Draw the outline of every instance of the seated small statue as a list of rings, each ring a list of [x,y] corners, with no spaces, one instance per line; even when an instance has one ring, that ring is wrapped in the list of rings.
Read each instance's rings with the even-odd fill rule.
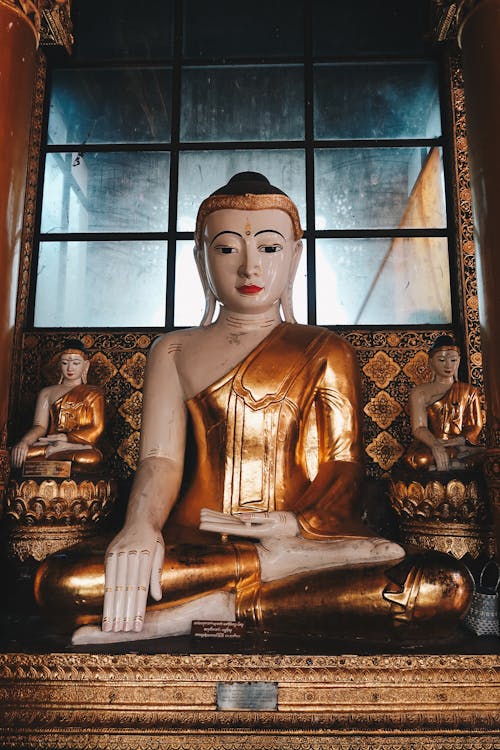
[[[377,637],[448,634],[468,608],[473,586],[465,566],[442,553],[407,553],[399,544],[376,536],[361,522],[359,502],[363,474],[360,381],[355,352],[347,342],[328,329],[296,324],[291,307],[292,284],[300,256],[302,232],[296,205],[259,173],[240,173],[201,203],[195,234],[195,255],[206,294],[206,312],[200,328],[168,332],[153,345],[146,369],[140,457],[123,528],[107,547],[97,539],[94,548],[56,555],[42,563],[35,580],[35,592],[39,605],[70,625],[82,625],[73,635],[74,644],[133,640],[188,634],[193,620],[240,621],[265,631]],[[212,323],[217,299],[221,307]]]
[[[417,386],[410,392],[409,405],[412,433],[415,439],[409,448],[405,457],[408,464],[414,469],[424,469],[444,471],[471,468],[481,460],[485,450],[478,443],[483,423],[478,389],[470,384],[458,381],[458,370],[460,362],[460,349],[451,336],[444,335],[437,338],[429,351],[429,363],[433,374],[432,381]]]
[[[11,460],[13,467],[19,468],[27,461],[35,459],[42,460],[46,459],[72,461],[74,469],[83,471],[92,470],[102,462],[103,456],[97,445],[104,428],[104,396],[101,388],[87,384],[87,375],[90,363],[87,352],[81,341],[72,339],[67,341],[59,357],[59,364],[61,375],[58,383],[44,388],[40,392],[37,399],[32,427],[11,450]]]

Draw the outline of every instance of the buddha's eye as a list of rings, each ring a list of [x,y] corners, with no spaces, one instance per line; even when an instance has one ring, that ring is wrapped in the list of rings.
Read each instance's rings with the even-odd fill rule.
[[[267,245],[259,247],[259,251],[265,253],[274,253],[278,252],[282,250],[282,246],[278,245]]]
[[[237,252],[237,249],[229,246],[216,246],[216,251],[221,254],[233,254]]]

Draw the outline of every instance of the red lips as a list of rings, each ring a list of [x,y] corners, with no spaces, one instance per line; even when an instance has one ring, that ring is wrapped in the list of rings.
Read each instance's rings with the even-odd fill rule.
[[[256,285],[244,285],[240,287],[238,287],[238,291],[243,294],[250,295],[259,293],[263,288]]]

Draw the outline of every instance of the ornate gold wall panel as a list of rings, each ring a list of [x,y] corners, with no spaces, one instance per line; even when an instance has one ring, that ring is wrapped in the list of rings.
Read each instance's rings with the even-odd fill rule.
[[[415,750],[466,750],[499,748],[500,656],[285,656],[197,655],[191,656],[153,655],[57,654],[45,655],[11,654],[0,656],[0,738],[3,747],[42,748],[118,748],[125,750],[200,748],[258,748],[374,750],[411,748]],[[216,698],[217,682],[277,682],[278,706],[276,711],[217,710]]]

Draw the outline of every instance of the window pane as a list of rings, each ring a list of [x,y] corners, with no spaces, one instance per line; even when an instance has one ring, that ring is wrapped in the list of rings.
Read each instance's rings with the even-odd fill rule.
[[[398,64],[384,63],[380,64],[344,64],[315,66],[315,134],[317,138],[332,139],[411,138],[432,138],[441,136],[440,112],[438,92],[437,69],[433,63],[405,63]]]
[[[174,320],[174,326],[199,326],[204,310],[204,296],[202,287],[193,254],[193,241],[179,241],[176,247],[176,274]],[[293,290],[293,299],[294,313],[298,322],[307,324],[307,276],[306,249],[304,244],[304,248],[297,272]]]
[[[159,241],[136,241],[120,242],[90,241],[86,242],[43,242],[40,246],[35,314],[35,325],[43,327],[140,326],[164,326],[165,316],[167,243]]]
[[[351,325],[390,324],[400,325],[413,324],[443,324],[451,322],[450,281],[446,238],[386,238],[382,239],[321,239],[316,243],[317,300],[317,324]]]
[[[286,5],[265,0],[252,0],[251,5],[245,8],[231,0],[217,0],[208,4],[205,0],[185,0],[185,9],[184,54],[189,57],[233,57],[301,55],[303,51],[303,21],[302,0],[287,0]]]
[[[119,59],[161,59],[172,55],[172,0],[148,0],[147,9],[135,0],[80,0],[72,14],[74,25],[75,47],[73,55],[76,60]]]
[[[215,190],[227,183],[230,178],[238,172],[255,171],[264,174],[273,184],[286,192],[297,205],[303,227],[305,220],[305,171],[304,154],[302,150],[275,150],[206,151],[186,152],[180,153],[179,171],[178,231],[194,231],[197,210],[202,200]]]
[[[205,306],[202,286],[194,258],[193,248],[195,243],[191,240],[188,241],[178,241],[176,245],[175,301],[174,306],[174,326],[198,326],[202,318]]]
[[[235,67],[231,66],[183,70],[182,86],[181,141],[296,140],[304,137],[303,73],[301,68],[295,66]]]
[[[53,77],[48,132],[49,144],[123,143],[165,142],[170,140],[171,71],[167,69],[127,68],[128,69],[67,70],[54,70]]]
[[[446,226],[446,219],[441,148],[381,148],[353,149],[319,149],[315,155],[316,217],[316,230],[341,229],[422,228],[441,228]]]
[[[348,3],[332,2],[332,0],[313,0],[314,53],[318,55],[337,56],[361,56],[383,54],[403,55],[422,54],[430,48],[428,29],[428,12],[426,3],[406,0],[385,0],[378,2],[371,0],[352,0]]]
[[[166,231],[168,218],[169,154],[141,152],[95,153],[87,152],[83,154],[56,153],[47,155],[42,213],[42,232]]]

